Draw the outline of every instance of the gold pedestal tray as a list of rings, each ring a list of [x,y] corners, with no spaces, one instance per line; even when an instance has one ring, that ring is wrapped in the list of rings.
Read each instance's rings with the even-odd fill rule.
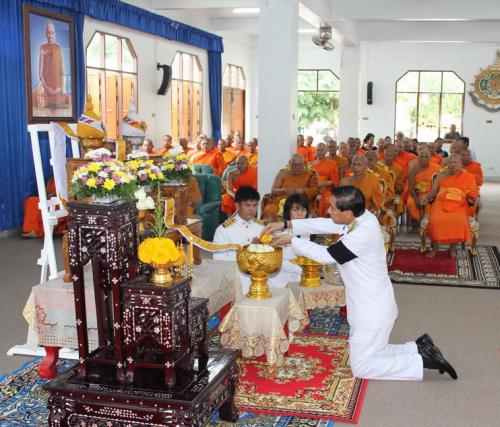
[[[247,250],[248,246],[244,246],[243,248],[237,250],[237,264],[241,271],[251,276],[251,282],[248,294],[246,296],[247,298],[258,299],[267,299],[272,297],[267,281],[267,276],[280,270],[283,256],[282,252],[282,248],[275,248],[274,252],[261,253],[251,252]]]
[[[302,269],[302,273],[300,282],[300,286],[311,288],[318,287],[321,285],[321,280],[320,271],[323,265],[315,261],[306,257],[300,256],[300,257],[290,260],[290,262],[300,266]]]

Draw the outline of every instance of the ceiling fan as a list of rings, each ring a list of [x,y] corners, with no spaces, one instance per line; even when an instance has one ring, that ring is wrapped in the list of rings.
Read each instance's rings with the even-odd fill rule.
[[[332,37],[332,30],[331,26],[326,25],[322,25],[319,30],[319,35],[316,35],[312,37],[312,41],[318,46],[319,46],[325,50],[330,51],[332,51],[334,48],[333,44],[330,41]]]

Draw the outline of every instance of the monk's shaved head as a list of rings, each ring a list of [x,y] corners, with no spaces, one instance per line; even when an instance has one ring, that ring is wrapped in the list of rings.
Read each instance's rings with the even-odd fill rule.
[[[363,174],[367,168],[367,160],[365,156],[361,155],[355,155],[352,160],[351,166],[353,173],[355,176],[359,176],[363,175]]]
[[[304,166],[305,162],[304,158],[301,154],[297,153],[292,155],[290,162],[291,169],[293,174],[297,174],[297,175],[303,172],[304,170]]]
[[[452,154],[449,156],[448,167],[451,174],[454,174],[462,170],[463,168],[462,158],[460,154]]]
[[[323,160],[326,156],[327,152],[327,148],[326,144],[322,143],[318,143],[316,147],[316,151],[317,157],[319,160]]]

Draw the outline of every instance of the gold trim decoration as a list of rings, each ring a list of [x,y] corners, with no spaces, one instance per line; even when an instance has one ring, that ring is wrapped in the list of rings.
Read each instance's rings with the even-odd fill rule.
[[[471,85],[474,89],[468,92],[472,101],[475,105],[484,109],[490,112],[495,112],[500,111],[500,51],[497,51],[495,62],[486,69],[481,69],[480,73],[476,75],[474,81]]]

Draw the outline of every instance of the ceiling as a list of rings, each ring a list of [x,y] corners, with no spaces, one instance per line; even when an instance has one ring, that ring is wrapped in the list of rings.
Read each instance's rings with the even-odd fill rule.
[[[329,23],[334,29],[334,40],[338,43],[351,46],[363,43],[393,42],[500,43],[500,0],[481,0],[477,2],[466,0],[421,0],[417,3],[413,0],[299,0],[299,32],[314,31],[322,23]],[[203,29],[223,35],[238,34],[245,35],[255,40],[258,36],[259,26],[259,13],[236,15],[232,10],[237,7],[259,7],[260,0],[126,0],[128,2],[178,20],[184,18],[190,22],[198,22]],[[311,34],[302,34],[303,37],[310,38]]]

